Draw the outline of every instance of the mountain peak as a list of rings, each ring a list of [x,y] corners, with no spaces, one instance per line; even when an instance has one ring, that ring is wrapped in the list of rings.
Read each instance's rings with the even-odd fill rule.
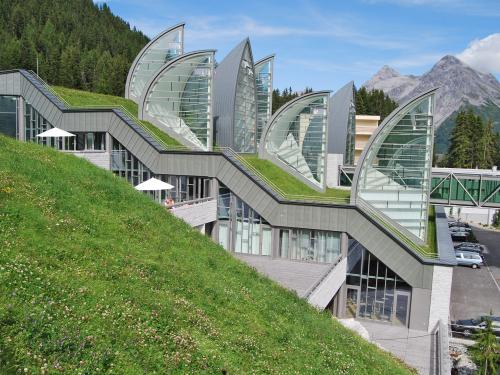
[[[390,78],[397,77],[401,76],[399,72],[387,65],[384,65],[375,75],[382,79],[386,79]]]
[[[446,55],[440,59],[437,63],[436,65],[465,65],[462,61],[455,56],[451,55]]]
[[[381,89],[394,100],[401,103],[436,86],[441,87],[436,95],[438,104],[433,122],[438,126],[453,113],[457,111],[465,104],[478,107],[491,103],[500,109],[500,84],[494,76],[477,71],[453,55],[445,55],[429,71],[420,76],[413,76],[399,75],[395,77],[392,69],[385,66],[364,85],[369,89]]]

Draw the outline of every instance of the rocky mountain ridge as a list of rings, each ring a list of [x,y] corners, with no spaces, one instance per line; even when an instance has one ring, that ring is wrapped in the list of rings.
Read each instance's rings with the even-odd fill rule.
[[[436,87],[440,88],[437,93],[436,104],[435,125],[438,127],[452,115],[464,107],[496,107],[500,110],[500,83],[492,74],[482,73],[467,65],[454,56],[448,55],[442,58],[427,72],[420,76],[408,75],[402,75],[391,67],[387,66],[382,67],[371,79],[363,84],[368,90],[379,89],[383,91],[398,103],[402,103],[419,94]],[[500,118],[499,123],[495,125],[500,126]]]

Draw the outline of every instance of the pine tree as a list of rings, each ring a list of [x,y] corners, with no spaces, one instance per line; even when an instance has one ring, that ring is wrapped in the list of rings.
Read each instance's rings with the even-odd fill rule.
[[[493,331],[492,322],[490,318],[485,319],[486,326],[476,337],[476,343],[472,346],[470,350],[476,363],[478,366],[478,373],[486,375],[497,375],[497,364],[500,359],[500,345]]]
[[[390,114],[397,107],[397,103],[393,100],[381,90],[372,90],[368,92],[365,87],[361,87],[356,93],[356,113],[359,114],[372,115],[376,115],[380,116],[382,120]]]
[[[470,117],[467,112],[462,111],[456,116],[455,125],[451,137],[451,141],[448,152],[448,167],[457,168],[472,168],[472,139],[470,131],[469,122]]]

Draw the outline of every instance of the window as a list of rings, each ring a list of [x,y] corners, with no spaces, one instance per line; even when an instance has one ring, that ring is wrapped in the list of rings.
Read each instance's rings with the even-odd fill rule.
[[[219,183],[218,206],[218,211],[219,227],[224,225],[224,229],[220,229],[219,233],[219,243],[227,244],[229,250],[239,253],[257,255],[264,255],[268,256],[272,255],[272,229],[264,219],[254,210],[242,200],[231,192],[225,185]],[[220,236],[227,236],[223,240]]]
[[[346,282],[348,290],[353,290],[360,291],[353,294],[357,300],[348,302],[351,304],[346,304],[346,311],[352,312],[352,304],[356,305],[358,309],[355,317],[392,322],[396,324],[407,325],[411,296],[411,287],[383,263],[370,253],[360,244],[356,241],[350,238],[347,265],[347,275]]]
[[[280,229],[280,240],[279,257],[295,260],[307,261],[325,263],[333,263],[340,255],[340,233],[336,232],[320,231],[304,229]]]

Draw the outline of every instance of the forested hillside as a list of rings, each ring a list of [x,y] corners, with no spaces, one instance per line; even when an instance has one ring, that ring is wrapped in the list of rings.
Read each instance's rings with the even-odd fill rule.
[[[148,42],[148,38],[141,32],[130,28],[129,24],[113,14],[106,4],[100,5],[94,4],[92,0],[1,0],[0,6],[0,70],[18,68],[23,68],[36,71],[37,57],[39,64],[39,76],[51,84],[115,95],[123,95],[126,78],[129,67],[138,52]]]

